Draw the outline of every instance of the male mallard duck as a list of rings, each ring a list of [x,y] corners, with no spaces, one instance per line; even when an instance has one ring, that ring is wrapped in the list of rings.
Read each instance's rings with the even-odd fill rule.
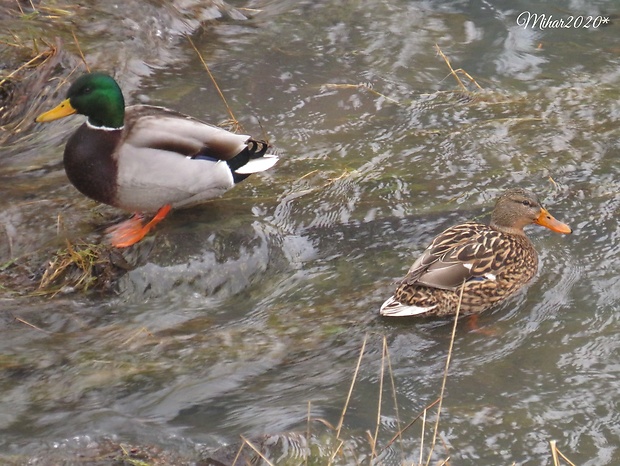
[[[68,140],[64,153],[64,166],[69,180],[80,192],[97,201],[137,213],[129,220],[109,229],[111,243],[117,247],[127,247],[141,240],[153,226],[163,219],[172,208],[189,207],[221,195],[251,174],[269,169],[276,163],[278,157],[266,153],[269,144],[246,135],[235,134],[166,108],[143,105],[125,106],[121,89],[112,77],[99,73],[89,73],[80,77],[70,86],[65,100],[53,109],[38,116],[36,122],[47,122],[77,113],[87,116],[87,120]],[[151,221],[143,226],[141,212],[157,212]]]
[[[532,244],[523,231],[524,226],[535,223],[546,227],[555,232],[568,234],[572,232],[569,226],[557,220],[543,207],[535,193],[522,189],[510,189],[498,198],[489,225],[471,222],[449,228],[436,237],[400,282],[394,294],[381,306],[380,314],[384,316],[446,316],[455,314],[463,285],[460,312],[464,314],[480,313],[511,295],[534,277],[538,266],[538,256]]]

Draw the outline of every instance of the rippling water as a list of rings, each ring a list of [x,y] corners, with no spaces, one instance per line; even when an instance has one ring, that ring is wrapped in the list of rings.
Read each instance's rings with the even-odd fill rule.
[[[111,437],[126,442],[159,444],[188,454],[255,435],[306,431],[309,400],[313,416],[338,424],[364,339],[367,346],[342,430],[363,458],[369,450],[365,432],[376,430],[383,337],[387,340],[401,426],[414,418],[439,396],[452,328],[451,321],[395,321],[379,319],[377,309],[431,238],[451,224],[473,218],[484,219],[499,192],[516,185],[537,190],[553,215],[573,226],[574,234],[565,238],[535,227],[528,230],[541,258],[540,272],[529,288],[479,319],[480,333],[459,322],[443,403],[435,461],[450,458],[451,464],[551,464],[550,439],[577,465],[620,464],[618,307],[620,303],[618,197],[620,46],[618,5],[610,1],[559,1],[541,6],[534,2],[318,1],[230,2],[243,13],[256,8],[251,19],[241,21],[235,10],[203,25],[192,37],[245,131],[266,137],[280,151],[281,161],[271,172],[251,178],[221,199],[190,211],[178,212],[160,226],[150,262],[122,277],[117,294],[61,297],[41,302],[5,298],[1,350],[3,378],[0,388],[0,451],[47,455],[53,445],[76,449],[84,442]],[[163,104],[216,123],[227,118],[226,110],[190,44],[167,28],[184,31],[153,5],[153,19],[143,26],[131,1],[123,11],[101,14],[119,28],[120,53],[107,62],[94,47],[100,39],[89,36],[90,65],[124,75],[128,101]],[[71,123],[32,127],[37,139],[8,148],[0,174],[6,182],[0,206],[0,219],[8,233],[32,227],[36,239],[14,237],[13,254],[22,253],[56,234],[56,212],[93,207],[67,184],[58,161]],[[517,26],[516,16],[524,10],[555,15],[612,15],[612,24],[598,29],[534,29]],[[420,458],[420,422],[379,457],[387,464],[414,463]],[[397,430],[393,398],[386,378],[379,432],[381,449]],[[461,91],[434,45],[484,89],[472,95]],[[85,234],[100,227],[65,213],[75,232]],[[176,44],[160,54],[148,46],[150,40]],[[12,319],[27,319],[37,330]]]

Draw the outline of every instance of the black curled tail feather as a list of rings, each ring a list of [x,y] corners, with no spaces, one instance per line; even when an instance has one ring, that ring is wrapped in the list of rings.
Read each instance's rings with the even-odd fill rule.
[[[266,141],[260,140],[251,139],[247,140],[248,148],[252,155],[249,158],[258,158],[264,156],[270,146]]]
[[[250,139],[246,143],[247,145],[245,149],[233,158],[226,161],[232,173],[235,184],[247,178],[250,174],[239,174],[235,171],[249,162],[249,160],[259,158],[264,156],[270,146],[266,141]]]

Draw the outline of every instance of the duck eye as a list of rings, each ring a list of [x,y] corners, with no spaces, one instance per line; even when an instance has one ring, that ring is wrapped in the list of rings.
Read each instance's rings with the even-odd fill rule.
[[[533,205],[527,200],[523,200],[522,203],[525,206],[530,207]]]

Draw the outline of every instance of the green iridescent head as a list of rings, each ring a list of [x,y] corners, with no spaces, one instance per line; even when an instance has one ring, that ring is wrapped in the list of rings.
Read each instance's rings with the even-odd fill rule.
[[[37,122],[52,121],[73,114],[77,113],[87,116],[90,124],[100,127],[119,128],[123,126],[125,105],[122,92],[116,81],[111,76],[101,73],[88,73],[77,79],[70,87],[66,95],[66,99],[53,109],[36,118]]]

